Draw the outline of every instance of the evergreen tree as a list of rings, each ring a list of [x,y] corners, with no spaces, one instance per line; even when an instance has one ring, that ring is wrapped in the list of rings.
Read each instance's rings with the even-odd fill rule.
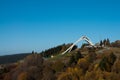
[[[101,39],[100,44],[101,48],[103,45],[103,41]]]
[[[72,51],[76,49],[77,49],[77,48],[76,44],[72,49]]]
[[[35,53],[33,49],[32,54],[34,54]]]
[[[75,59],[75,63],[77,63],[77,62],[80,58],[84,58],[83,57],[80,51],[77,51],[74,57]]]
[[[106,42],[107,42],[105,38],[103,41],[103,45],[106,46]]]
[[[95,48],[90,48],[89,51],[88,56],[88,60],[91,64],[96,58],[96,54],[97,55],[95,51]]]
[[[103,57],[103,58],[100,62],[99,66],[101,70],[111,72],[112,67],[114,63],[115,62],[117,57],[112,53],[111,53],[107,56]]]
[[[106,44],[108,46],[110,46],[110,41],[107,37]]]
[[[103,71],[107,70],[107,66],[108,62],[107,64],[108,60],[107,62],[107,57],[105,57],[100,61],[99,66],[102,71]]]
[[[69,66],[70,65],[75,62],[75,59],[73,54],[70,58],[69,62]]]

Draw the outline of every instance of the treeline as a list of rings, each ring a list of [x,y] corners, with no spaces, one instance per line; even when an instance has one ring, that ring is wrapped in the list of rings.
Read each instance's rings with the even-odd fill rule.
[[[101,39],[99,43],[98,43],[94,45],[98,48],[108,47],[112,47],[112,45],[109,39],[109,38],[103,40],[102,41]],[[87,46],[91,46],[89,45],[91,44],[85,43],[83,45],[82,43],[81,49],[83,49],[87,47]]]
[[[105,53],[101,54],[97,54],[93,51],[95,50],[91,51],[90,51],[88,55],[83,58],[79,58],[76,65],[72,66],[73,67],[68,67],[65,72],[62,72],[57,78],[57,80],[119,80],[120,78],[120,64],[119,66],[120,62],[120,57],[118,57],[112,52]]]
[[[100,46],[105,47],[120,47],[120,40],[116,40],[115,42],[110,42],[110,40],[108,38],[100,41]]]
[[[100,41],[100,46],[103,47],[107,47],[105,46],[110,47],[111,45],[111,43],[109,39],[108,38]]]
[[[72,60],[72,63],[70,58],[69,60],[66,64],[65,61],[63,59],[59,60],[55,60],[54,62],[52,61],[42,59],[44,58],[39,54],[33,54],[26,57],[22,63],[14,64],[13,63],[13,67],[9,66],[5,68],[4,72],[0,74],[0,80],[57,80],[57,79],[59,75],[59,73],[64,72],[69,66],[76,65],[78,60],[81,58],[83,58],[80,52],[78,52],[80,51],[76,52],[73,54],[72,54],[71,58],[75,57],[74,58],[74,60]]]
[[[22,53],[20,54],[16,54],[10,55],[0,56],[0,64],[7,64],[14,63],[25,58],[27,56],[32,54],[30,53]]]
[[[59,54],[63,52],[73,44],[71,43],[67,44],[63,44],[49,49],[41,52],[40,54],[44,57],[51,57],[51,55],[55,55]],[[78,46],[74,46],[72,50],[75,50],[77,47]]]
[[[112,47],[120,47],[120,40],[118,40],[116,41],[111,43]]]
[[[61,52],[65,51],[71,44],[66,44],[68,45],[63,44],[44,51],[40,54],[32,54],[26,57],[21,63],[17,63],[9,66],[6,66],[0,73],[0,80],[119,80],[120,78],[120,55],[116,55],[114,51],[113,50],[109,50],[104,52],[100,54],[97,54],[97,52],[95,48],[90,48],[86,50],[88,54],[87,55],[83,55],[80,49],[75,50],[71,52],[67,55],[67,54],[64,55],[60,58],[54,59],[48,58],[47,60],[43,58],[43,56],[46,57],[50,57],[49,56],[58,54]],[[107,40],[105,41],[102,41],[104,45],[104,42],[106,43]],[[48,55],[46,56],[43,55]],[[75,47],[74,49],[76,49]]]
[[[93,49],[89,49],[88,51],[88,55],[87,55],[83,57],[83,56],[80,51],[71,52],[71,57],[70,55],[69,60],[66,64],[64,59],[52,61],[48,60],[44,60],[40,54],[33,54],[29,56],[24,59],[23,63],[17,64],[16,67],[11,67],[7,69],[9,71],[5,73],[1,75],[0,74],[0,79],[3,80],[119,80],[120,78],[120,57],[118,57],[112,52],[104,53],[100,54],[96,54],[95,50]]]
[[[40,76],[43,76],[43,72],[42,74],[43,68],[44,67],[43,64],[44,61],[40,54],[32,54],[28,56],[27,56],[22,63],[12,64],[16,66],[17,67],[12,67],[8,66],[10,67],[5,67],[5,70],[6,68],[8,72],[4,72],[4,73],[0,75],[0,80],[39,80],[43,77]]]

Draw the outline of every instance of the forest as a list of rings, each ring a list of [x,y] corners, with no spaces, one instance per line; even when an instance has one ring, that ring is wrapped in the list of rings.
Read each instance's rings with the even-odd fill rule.
[[[14,63],[1,65],[0,70],[0,80],[119,80],[120,78],[120,41],[118,40],[114,42],[110,42],[109,38],[108,39],[102,40],[99,42],[101,47],[99,48],[93,48],[95,47],[90,48],[83,46],[80,48],[79,49],[76,45],[74,48],[70,53],[67,53],[63,55],[60,55],[60,53],[66,50],[71,44],[63,44],[47,50],[43,51],[39,53],[35,53],[34,50],[31,55],[29,55],[20,61],[18,61]],[[54,55],[53,59],[52,57],[51,59],[51,55]],[[103,46],[105,47],[102,47]]]

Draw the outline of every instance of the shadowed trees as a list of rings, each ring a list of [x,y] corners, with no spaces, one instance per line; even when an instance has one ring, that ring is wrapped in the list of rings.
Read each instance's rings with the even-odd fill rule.
[[[101,70],[111,72],[112,67],[114,63],[116,60],[116,56],[112,53],[111,53],[107,56],[103,57],[101,61],[100,62],[99,66]]]
[[[105,39],[100,41],[100,46],[103,47],[107,47],[105,46],[110,47],[111,46],[111,42],[110,42],[109,38]]]
[[[51,57],[51,55],[56,55],[61,53],[71,46],[73,44],[63,44],[58,46],[57,46],[49,49],[41,52],[40,54],[42,54],[42,56],[48,58],[46,57]],[[72,50],[74,50],[78,47],[76,45],[75,45]]]
[[[69,65],[74,64],[76,64],[79,59],[82,58],[83,58],[83,57],[80,51],[77,51],[77,52],[73,54],[70,56]]]

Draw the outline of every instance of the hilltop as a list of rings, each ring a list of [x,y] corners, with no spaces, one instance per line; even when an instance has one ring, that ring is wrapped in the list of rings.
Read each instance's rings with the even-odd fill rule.
[[[72,45],[73,44],[63,44],[47,50],[43,51],[40,53],[34,53],[33,51],[31,55],[29,55],[23,59],[22,58],[22,62],[17,61],[16,63],[2,65],[0,71],[0,80],[119,80],[120,76],[120,41],[118,40],[114,42],[110,42],[108,39],[99,42],[101,47],[86,47],[86,44],[83,44],[81,48],[78,48],[75,44],[75,46],[71,51],[70,53],[67,53],[63,55],[61,55],[62,52]],[[104,48],[103,46],[104,44]]]

